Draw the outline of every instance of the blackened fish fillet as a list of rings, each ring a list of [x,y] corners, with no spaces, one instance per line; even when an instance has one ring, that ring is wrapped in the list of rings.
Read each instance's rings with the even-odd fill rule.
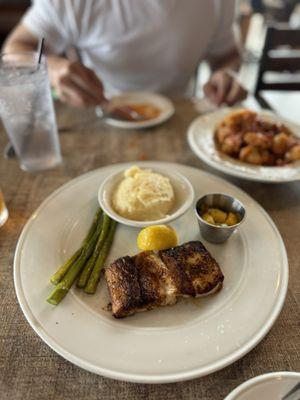
[[[127,256],[118,259],[106,268],[105,275],[112,303],[112,313],[118,319],[139,312],[149,310],[161,306],[175,304],[179,296],[190,296],[194,297],[208,295],[221,289],[224,277],[218,264],[206,249],[200,241],[192,241],[176,247],[158,252],[149,251],[140,253],[132,257]]]

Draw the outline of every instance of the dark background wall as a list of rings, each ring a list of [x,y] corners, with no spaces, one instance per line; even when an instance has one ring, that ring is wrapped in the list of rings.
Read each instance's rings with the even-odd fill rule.
[[[10,31],[14,27],[30,4],[30,0],[0,0],[0,46],[1,46],[6,36]]]

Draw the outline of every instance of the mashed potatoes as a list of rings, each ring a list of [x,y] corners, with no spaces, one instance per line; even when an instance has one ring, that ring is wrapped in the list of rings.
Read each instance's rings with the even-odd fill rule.
[[[125,171],[124,178],[117,187],[112,196],[112,205],[116,212],[125,218],[142,221],[146,221],[155,220],[163,218],[169,213],[173,206],[175,201],[174,191],[169,178],[157,173],[152,172],[150,169],[141,169],[137,166],[133,166]]]

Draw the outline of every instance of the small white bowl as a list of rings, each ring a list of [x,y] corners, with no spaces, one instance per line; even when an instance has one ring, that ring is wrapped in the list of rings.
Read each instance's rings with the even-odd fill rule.
[[[111,201],[113,192],[124,177],[124,169],[114,173],[107,177],[101,185],[98,192],[98,200],[101,207],[105,213],[118,222],[128,226],[139,228],[141,228],[152,225],[165,224],[178,218],[184,214],[192,205],[194,198],[194,191],[193,187],[187,178],[181,174],[172,170],[167,167],[162,167],[152,166],[149,164],[140,167],[150,169],[154,172],[159,173],[169,178],[174,190],[175,196],[175,204],[169,215],[159,220],[143,221],[132,220],[123,217],[116,212],[111,205]]]

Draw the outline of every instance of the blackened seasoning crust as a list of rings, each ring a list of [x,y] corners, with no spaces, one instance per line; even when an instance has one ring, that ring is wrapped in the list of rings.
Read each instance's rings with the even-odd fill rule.
[[[218,264],[200,241],[194,241],[166,250],[160,251],[159,254],[162,260],[169,270],[172,271],[178,289],[178,295],[187,295],[195,297],[207,293],[214,289],[216,285],[222,283],[224,279],[222,272]]]
[[[158,253],[151,251],[140,253],[133,257],[126,256],[117,260],[106,269],[105,274],[111,299],[113,315],[117,318],[124,317],[135,313],[152,309],[159,306],[170,305],[176,303],[178,297],[183,296],[192,296],[194,297],[208,295],[221,289],[224,277],[218,264],[206,249],[202,243],[198,241],[194,241],[167,250],[159,251]]]
[[[138,271],[131,257],[127,256],[117,260],[106,269],[105,274],[111,299],[113,315],[116,317],[128,315],[132,312],[129,312],[139,306],[141,295],[141,293],[138,276]]]

